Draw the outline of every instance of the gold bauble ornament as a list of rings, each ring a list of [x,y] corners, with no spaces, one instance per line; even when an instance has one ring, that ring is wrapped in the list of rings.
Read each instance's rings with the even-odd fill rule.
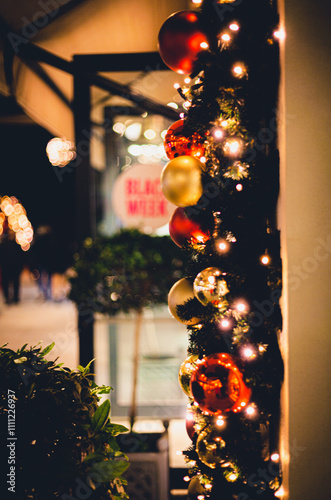
[[[227,456],[227,452],[225,451],[226,445],[219,432],[214,429],[202,431],[199,435],[196,444],[196,451],[200,459],[204,464],[213,469],[222,466],[226,462]]]
[[[188,494],[191,495],[202,495],[206,493],[206,491],[203,485],[202,485],[198,476],[196,476],[192,478],[188,486]]]
[[[189,355],[184,361],[181,365],[179,371],[178,377],[180,386],[187,396],[192,397],[190,388],[190,384],[191,376],[193,372],[197,367],[197,361],[200,357],[197,355]]]
[[[173,285],[169,292],[168,297],[168,304],[169,310],[173,317],[180,322],[186,325],[194,325],[200,322],[200,318],[192,318],[189,320],[184,320],[180,319],[177,313],[176,306],[184,304],[188,300],[194,297],[193,288],[191,282],[185,278],[182,278]]]
[[[201,176],[203,168],[203,163],[194,157],[184,155],[173,159],[165,166],[161,174],[161,184],[163,193],[167,200],[179,207],[183,207],[195,205],[199,200],[203,193],[203,188],[201,180]]]
[[[227,305],[227,301],[223,298],[229,291],[223,275],[224,273],[219,269],[215,267],[208,267],[199,273],[194,280],[193,288],[195,297],[204,305],[211,304],[220,309]]]

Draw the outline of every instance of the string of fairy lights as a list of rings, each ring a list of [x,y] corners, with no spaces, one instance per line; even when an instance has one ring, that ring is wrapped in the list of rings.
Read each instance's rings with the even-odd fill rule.
[[[251,342],[252,304],[237,293],[243,280],[235,275],[226,257],[233,253],[239,236],[232,233],[224,222],[232,221],[224,201],[221,211],[210,198],[204,206],[203,199],[208,181],[218,196],[217,186],[225,186],[233,199],[256,182],[255,162],[246,160],[254,142],[246,128],[245,115],[246,100],[236,94],[237,84],[220,86],[215,90],[207,77],[203,60],[210,76],[213,59],[210,53],[216,50],[218,54],[227,53],[241,31],[241,24],[234,17],[222,23],[215,43],[203,17],[203,11],[190,10],[173,13],[161,27],[158,38],[160,55],[167,66],[177,73],[187,75],[182,86],[178,82],[174,86],[184,101],[180,120],[171,125],[165,136],[164,147],[169,161],[162,171],[161,184],[164,196],[177,207],[169,222],[169,232],[173,242],[191,254],[191,271],[203,267],[197,274],[193,274],[176,282],[169,292],[168,301],[169,309],[174,318],[186,325],[191,337],[191,347],[179,370],[179,384],[188,397],[186,430],[192,441],[192,447],[184,453],[190,473],[183,478],[188,482],[189,497],[199,500],[219,498],[220,490],[213,490],[220,474],[228,484],[240,483],[226,498],[233,498],[250,483],[245,472],[245,464],[232,451],[226,428],[231,422],[231,415],[240,414],[241,421],[246,420],[242,428],[249,429],[249,422],[256,421],[256,436],[259,432],[259,423],[266,425],[270,416],[265,408],[260,407],[254,396],[254,386],[247,383],[244,375],[247,364],[261,362],[270,349],[265,334]],[[262,463],[271,465],[273,472],[263,491],[259,491],[259,478],[248,485],[257,488],[257,495],[268,489],[272,496],[282,496],[280,458],[277,444],[271,443],[268,453],[261,451]],[[234,60],[228,66],[230,74],[225,78],[238,80],[238,88],[244,80],[249,81],[250,69],[245,60]],[[258,265],[266,269],[265,289],[272,283],[274,256],[268,251],[267,244],[257,257]],[[212,350],[222,342],[217,339],[220,332],[231,346],[231,353]],[[210,90],[214,91],[217,110],[212,119],[201,119],[201,114],[215,108],[211,103]],[[270,45],[278,43],[285,35],[278,27],[265,42]],[[273,236],[268,222],[264,234]],[[235,436],[234,442],[238,452],[240,436]],[[203,1],[193,0],[195,7],[202,5]],[[233,3],[235,0],[222,0],[216,3]],[[224,262],[224,269],[213,263]]]
[[[4,196],[0,198],[0,237],[6,230],[6,226],[15,233],[15,242],[20,245],[23,251],[29,250],[34,234],[32,225],[27,216],[25,209],[15,196]]]

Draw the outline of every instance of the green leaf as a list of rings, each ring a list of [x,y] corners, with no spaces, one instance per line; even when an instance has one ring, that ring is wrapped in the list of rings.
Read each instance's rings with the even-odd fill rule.
[[[43,357],[49,353],[54,347],[55,346],[55,342],[52,342],[51,344],[46,347],[46,348],[41,351],[40,355]]]
[[[130,464],[126,461],[118,460],[117,461],[113,460],[107,460],[95,464],[91,467],[90,476],[92,478],[93,473],[99,476],[102,482],[106,482],[111,481],[120,476],[128,468]]]
[[[92,418],[91,423],[91,427],[94,432],[99,431],[105,424],[109,416],[110,410],[110,401],[107,399],[98,407]]]
[[[124,433],[129,431],[129,429],[124,426],[123,425],[110,423],[110,431],[113,436],[117,436],[119,434]]]
[[[102,453],[97,452],[93,452],[89,454],[84,458],[83,462],[87,463],[93,461],[103,461],[105,457],[104,456]]]

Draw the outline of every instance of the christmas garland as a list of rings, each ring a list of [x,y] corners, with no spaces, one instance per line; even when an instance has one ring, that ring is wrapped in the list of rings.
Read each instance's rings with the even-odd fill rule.
[[[283,378],[283,363],[278,344],[278,336],[283,324],[279,302],[281,294],[281,266],[279,234],[276,223],[276,209],[279,187],[279,162],[277,146],[277,101],[279,78],[278,14],[276,2],[269,0],[204,0],[198,10],[176,12],[166,20],[159,32],[159,49],[162,59],[173,71],[187,75],[184,85],[177,84],[176,88],[185,101],[182,117],[170,127],[165,138],[165,149],[170,161],[163,170],[161,180],[163,194],[177,207],[169,223],[170,236],[185,254],[186,275],[170,289],[168,301],[170,310],[177,320],[187,325],[189,336],[188,356],[181,366],[179,374],[180,385],[189,398],[187,428],[193,444],[184,454],[189,467],[188,490],[190,499],[244,500],[274,498],[281,485],[281,469],[279,451],[280,390]]]

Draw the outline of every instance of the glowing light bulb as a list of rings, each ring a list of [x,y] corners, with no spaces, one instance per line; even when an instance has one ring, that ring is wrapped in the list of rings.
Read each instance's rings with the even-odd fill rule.
[[[216,422],[216,425],[220,427],[224,425],[225,423],[225,421],[221,418],[219,417]]]
[[[184,83],[189,84],[191,80],[188,76],[187,78],[184,79]]]
[[[282,485],[274,495],[275,497],[279,498],[283,498],[283,497],[285,494],[285,490],[283,486]]]
[[[229,29],[233,31],[237,31],[239,30],[239,26],[238,24],[234,22],[235,23],[231,23],[229,26]]]
[[[204,163],[206,162],[206,157],[202,156],[200,159],[201,162]]]
[[[177,456],[181,456],[182,455],[182,451],[177,450],[176,453]]]
[[[222,130],[217,128],[213,132],[213,136],[217,139],[219,139],[223,137],[224,133]]]
[[[242,140],[234,138],[233,138],[226,141],[223,148],[224,152],[227,156],[237,156],[241,153],[243,148],[243,144]]]
[[[245,69],[243,65],[238,64],[234,66],[232,70],[235,76],[240,77],[244,76],[245,72]]]
[[[192,0],[192,3],[198,6],[202,3],[202,0]]]
[[[231,324],[229,320],[227,319],[222,319],[220,322],[221,327],[225,329],[229,328]]]
[[[208,43],[206,42],[201,42],[200,45],[201,48],[204,49],[208,49],[209,47]]]
[[[179,117],[182,119],[184,119],[185,115],[186,114],[182,112],[182,113],[179,114]]]
[[[237,479],[237,474],[235,474],[234,472],[232,473],[228,476],[228,480],[232,482],[236,481]]]
[[[269,264],[270,260],[270,257],[267,255],[263,255],[260,260],[261,260],[261,263],[265,265]]]
[[[236,306],[236,309],[240,312],[244,312],[246,310],[246,306],[245,304],[240,302],[240,304],[239,302]]]
[[[283,28],[281,28],[277,30],[273,33],[274,38],[279,39],[277,40],[282,41],[284,40],[286,36],[285,31]]]
[[[205,496],[203,495],[198,495],[197,498],[197,500],[204,500],[205,498]]]
[[[185,482],[189,482],[190,481],[190,477],[188,476],[184,476],[183,479]]]
[[[229,34],[225,33],[221,36],[222,41],[227,43],[228,42],[232,39],[231,38]]]
[[[228,246],[225,242],[221,241],[223,242],[220,242],[218,246],[220,250],[224,251],[227,250]]]
[[[247,407],[246,412],[247,415],[252,416],[256,413],[256,408],[255,410],[254,406],[250,405],[252,406]]]
[[[174,85],[175,90],[176,89],[180,88],[180,85],[177,81]]]
[[[242,183],[241,185],[240,183],[236,185],[236,190],[240,192],[241,190],[242,192],[243,188]]]
[[[208,489],[212,489],[212,484],[206,484],[205,487],[205,489],[210,490]]]
[[[279,461],[280,457],[281,456],[277,453],[273,453],[270,458],[272,461],[277,462]]]
[[[252,358],[254,354],[253,350],[251,348],[247,347],[248,348],[245,348],[244,352],[244,356],[247,358]]]

